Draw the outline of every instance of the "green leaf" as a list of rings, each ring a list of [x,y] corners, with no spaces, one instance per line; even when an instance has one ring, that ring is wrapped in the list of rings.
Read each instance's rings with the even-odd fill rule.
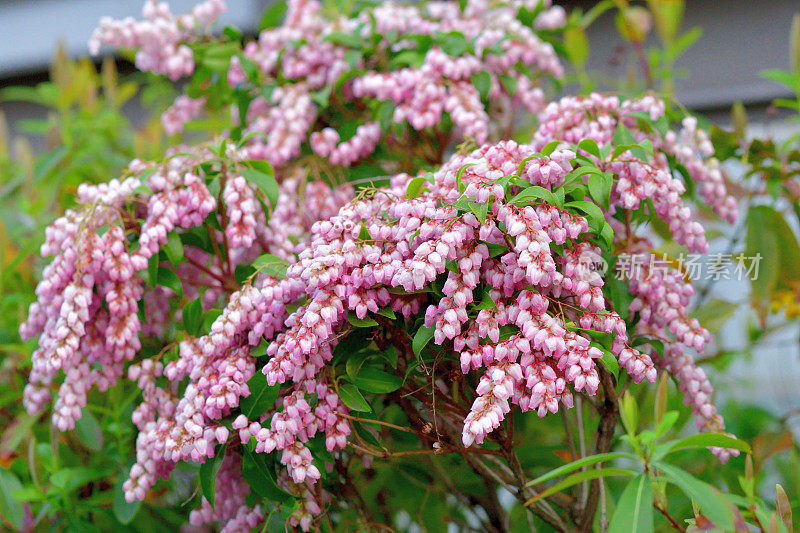
[[[506,91],[508,95],[512,96],[515,94],[517,86],[517,80],[513,77],[509,75],[500,75],[498,77],[501,83]]]
[[[589,55],[589,41],[583,26],[578,25],[567,28],[564,32],[564,44],[568,57],[572,63],[580,67],[584,67]]]
[[[87,409],[83,409],[81,418],[76,421],[75,426],[75,434],[84,446],[93,451],[100,451],[103,447],[103,434],[99,424],[96,418],[91,411]]]
[[[389,393],[398,389],[404,381],[399,377],[369,366],[361,368],[355,378],[355,385],[360,389],[375,393]]]
[[[225,455],[227,443],[217,447],[214,458],[207,458],[205,462],[200,466],[199,475],[199,480],[202,493],[213,509],[215,505],[215,484],[216,476]]]
[[[267,349],[270,343],[265,339],[262,338],[260,342],[256,346],[251,349],[250,355],[253,357],[261,357],[266,355]]]
[[[730,320],[733,315],[740,306],[740,304],[736,303],[727,302],[718,298],[715,298],[708,301],[699,308],[692,311],[690,316],[697,319],[705,328],[713,333],[716,332]]]
[[[344,384],[340,386],[338,391],[340,399],[344,402],[346,406],[355,411],[364,412],[371,412],[372,410],[370,406],[358,389],[354,385]]]
[[[470,210],[475,216],[480,223],[480,224],[484,224],[488,214],[489,201],[481,203],[475,202],[469,202],[469,206]]]
[[[215,321],[222,313],[222,309],[210,309],[203,314],[202,331],[209,331],[212,325]]]
[[[676,423],[680,415],[679,411],[669,411],[665,412],[661,421],[657,427],[654,433],[654,438],[657,439],[664,435]]]
[[[398,355],[398,351],[394,346],[390,346],[386,351],[379,352],[378,356],[385,360],[393,369],[397,369]]]
[[[361,352],[352,354],[348,358],[346,362],[346,372],[349,377],[354,380],[359,371],[361,367],[372,355],[367,352]]]
[[[419,356],[424,348],[430,341],[434,336],[434,327],[425,327],[423,326],[416,332],[412,342],[412,348],[415,354],[415,355]]]
[[[35,103],[44,106],[49,106],[54,103],[50,99],[45,97],[43,92],[44,84],[40,84],[35,87],[15,86],[4,88],[0,93],[0,101],[14,101]]]
[[[410,66],[416,68],[420,68],[424,62],[425,56],[417,50],[404,50],[393,57],[390,63],[390,67],[395,67]]]
[[[703,513],[719,528],[726,530],[733,530],[733,517],[732,506],[727,505],[716,488],[707,483],[699,480],[687,472],[677,467],[658,461],[653,465],[660,470],[667,481],[676,485],[688,496],[697,503]]]
[[[671,62],[681,55],[701,37],[703,32],[701,27],[694,27],[685,32],[676,39],[664,52],[665,59]],[[664,2],[663,4],[668,4],[668,2]]]
[[[777,240],[780,244],[778,282],[778,286],[782,288],[792,290],[796,288],[797,279],[800,279],[800,246],[794,232],[787,222],[786,217],[780,212],[773,209],[770,214],[771,218],[769,227],[769,231],[775,234]],[[766,256],[761,260],[761,265],[770,260],[775,261],[770,256]]]
[[[664,352],[664,342],[660,339],[652,337],[642,336],[637,336],[631,341],[630,346],[638,348],[645,345],[650,346],[652,350],[663,356]],[[706,324],[701,321],[704,325]]]
[[[565,179],[565,183],[569,183],[584,175],[591,174],[603,175],[603,172],[593,164],[585,164],[574,169],[568,173]]]
[[[614,232],[610,224],[605,224],[602,228],[600,232],[600,237],[602,238],[608,249],[612,248]]]
[[[654,531],[653,522],[653,504],[654,496],[649,476],[645,474],[640,474],[629,481],[622,493],[608,529],[608,533],[626,533],[630,532],[649,533]]]
[[[496,257],[500,255],[505,254],[508,250],[507,246],[503,244],[492,243],[481,241],[481,243],[487,246],[489,253],[489,257]]]
[[[332,87],[330,85],[326,85],[325,87],[319,90],[311,92],[310,95],[312,99],[320,108],[324,108],[328,106],[330,99],[331,91]]]
[[[469,163],[460,167],[456,174],[457,189],[461,192],[466,188],[463,184],[462,179],[463,175],[466,169],[475,164],[473,163]]]
[[[795,91],[800,87],[800,73],[796,74],[778,69],[768,69],[760,72],[760,76],[769,80],[783,85]]]
[[[468,43],[464,35],[459,32],[453,31],[444,35],[444,38],[441,44],[442,50],[447,54],[453,57],[459,57],[468,51]]]
[[[293,500],[292,496],[278,487],[274,471],[267,464],[267,454],[253,452],[247,446],[243,447],[242,462],[242,474],[251,489],[260,497],[281,503]]]
[[[267,5],[269,6],[263,13],[259,22],[258,28],[261,30],[278,26],[285,16],[288,6],[286,2],[274,2]]]
[[[10,495],[19,502],[32,502],[47,500],[47,495],[40,490],[34,487],[25,487],[21,489],[13,491]],[[2,517],[1,513],[0,517]]]
[[[148,276],[148,282],[151,286],[155,288],[158,284],[159,257],[159,253],[154,253],[148,260],[148,266],[147,270]]]
[[[280,388],[279,384],[269,385],[266,377],[262,372],[257,372],[246,382],[250,391],[250,396],[241,398],[239,406],[241,413],[245,415],[249,420],[256,420],[262,415],[270,409],[274,407]]]
[[[385,449],[385,446],[383,446],[373,433],[366,428],[365,425],[358,421],[351,421],[353,428],[356,432],[364,441],[378,449]]]
[[[209,233],[203,226],[196,226],[183,233],[179,234],[181,241],[184,246],[194,246],[213,255],[214,252]]]
[[[168,235],[168,239],[164,250],[168,259],[176,268],[182,260],[184,255],[183,252],[183,245],[179,236],[177,233],[172,232]]]
[[[623,452],[607,452],[586,457],[572,462],[557,468],[527,483],[527,486],[533,486],[573,471],[586,466],[590,466],[602,462],[610,461],[616,459],[630,459],[637,460],[636,456],[632,454]]]
[[[388,318],[393,320],[396,319],[396,315],[392,308],[389,306],[381,308],[377,312],[377,314]]]
[[[324,37],[323,41],[333,42],[332,43],[357,49],[363,48],[361,36],[342,32],[333,32]]]
[[[613,184],[613,179],[610,175],[604,174],[599,174],[591,173],[588,178],[588,188],[592,199],[600,205],[607,208],[609,205],[611,192]]]
[[[630,151],[633,156],[645,162],[648,158],[648,152],[642,145],[637,143],[632,144],[624,144],[616,145],[613,152],[612,156],[612,160],[617,158],[617,157],[625,152]]]
[[[355,328],[350,331],[348,335],[341,339],[334,349],[331,364],[335,365],[343,362],[353,354],[358,352],[367,348],[372,341],[368,338],[370,331],[363,328]]]
[[[586,471],[580,472],[573,474],[532,498],[525,502],[526,506],[531,504],[552,494],[559,491],[582,482],[602,477],[619,476],[633,476],[638,473],[634,470],[619,468],[608,467],[608,468],[591,469]]]
[[[481,301],[478,305],[475,305],[473,309],[478,311],[483,310],[493,309],[496,305],[490,294],[490,291],[486,290]]]
[[[581,211],[589,216],[590,220],[594,221],[599,229],[602,229],[606,223],[602,210],[594,203],[587,201],[573,201],[565,204],[565,207],[571,207]]]
[[[50,481],[53,487],[60,489],[64,492],[69,492],[76,489],[91,480],[103,475],[99,470],[86,467],[72,467],[68,468],[63,468],[57,471],[50,477]]]
[[[387,100],[380,103],[377,115],[379,120],[379,123],[382,131],[387,131],[390,127],[392,123],[393,119],[393,114],[394,106],[391,100]]]
[[[473,213],[480,223],[483,224],[488,214],[489,202],[479,203],[474,201],[462,199],[453,203],[453,206],[457,207],[460,210]]]
[[[619,373],[620,369],[618,361],[611,353],[606,350],[603,350],[603,355],[600,361],[609,373],[610,372],[614,377],[616,381],[619,379]]]
[[[561,145],[563,141],[558,140],[554,140],[546,144],[542,149],[540,153],[543,156],[548,157],[555,151],[557,147]]]
[[[368,229],[364,220],[362,220],[360,225],[359,240],[366,242],[371,242],[373,239]]]
[[[371,327],[378,326],[378,322],[371,318],[367,317],[362,319],[357,317],[355,313],[351,311],[348,315],[347,319],[349,323],[356,327],[361,328],[366,328]]]
[[[488,96],[491,86],[491,76],[486,70],[482,70],[472,75],[472,81],[473,85],[478,92],[482,100],[486,100]]]
[[[232,41],[241,41],[242,37],[242,31],[236,28],[229,26],[225,26],[222,33]]]
[[[560,209],[564,209],[564,206],[566,191],[564,187],[558,187],[554,192],[555,202],[555,206]]]
[[[774,260],[780,257],[780,248],[782,244],[778,242],[778,237],[772,230],[774,218],[774,209],[766,205],[755,205],[750,207],[747,217],[747,229],[745,253],[745,257],[752,258],[760,254],[761,258],[758,275],[755,279],[751,279],[752,296],[762,301],[768,301],[778,282],[780,261]]]
[[[287,261],[281,258],[271,254],[263,254],[256,259],[252,264],[258,271],[270,276],[280,279],[286,278],[286,272],[289,266]]]
[[[357,69],[359,64],[362,60],[363,56],[361,51],[355,50],[347,50],[345,54],[345,59],[349,66],[352,70]]]
[[[596,141],[590,138],[581,140],[578,144],[578,148],[581,149],[590,154],[593,155],[599,159],[601,159],[600,151]]]
[[[630,303],[634,300],[630,292],[628,285],[624,280],[619,279],[615,274],[611,276],[607,276],[604,291],[610,298],[613,304],[613,309],[620,315],[623,320],[627,320],[630,313],[629,308]]]
[[[632,145],[638,143],[635,137],[629,129],[621,122],[619,122],[615,131],[613,135],[613,143],[615,146],[624,145]]]
[[[0,468],[0,519],[11,524],[14,529],[18,531],[22,531],[24,516],[23,506],[11,494],[21,490],[22,486],[19,480],[11,471]]]
[[[186,333],[194,337],[200,337],[201,329],[203,318],[203,313],[200,297],[185,305],[182,311],[182,316],[183,328]]]
[[[12,456],[15,451],[26,437],[31,436],[32,428],[37,424],[39,416],[30,415],[26,411],[17,415],[13,421],[3,430],[0,440],[0,454],[7,456]],[[13,401],[20,396],[15,396],[13,392],[9,398]]]
[[[664,452],[664,456],[680,450],[692,448],[716,447],[740,450],[746,453],[752,453],[750,445],[746,442],[726,434],[709,432],[702,432],[704,433],[695,434],[673,442]]]
[[[534,185],[526,188],[510,199],[508,203],[513,204],[522,204],[533,203],[532,200],[539,199],[543,200],[551,205],[556,205],[556,199],[551,191],[543,187]]]
[[[159,285],[166,287],[172,290],[180,299],[182,296],[182,284],[176,273],[165,267],[159,267],[157,276],[158,284]]]
[[[638,425],[638,405],[629,391],[626,391],[620,404],[620,413],[623,424],[628,434],[632,436],[635,435]]]
[[[611,333],[584,328],[576,328],[576,329],[592,339],[599,349],[611,351],[615,335],[613,332]]]
[[[420,196],[427,186],[428,182],[424,176],[419,176],[414,178],[409,182],[406,193],[406,198],[412,199]]]
[[[258,187],[266,196],[272,209],[276,207],[280,191],[278,184],[274,176],[274,171],[267,161],[249,161],[245,163],[251,166],[244,166],[240,169],[241,173],[244,178]]]
[[[482,203],[478,209],[473,209],[473,212],[478,220],[482,225],[484,224],[488,215],[488,211],[490,202],[489,201]]]
[[[114,495],[112,504],[112,508],[114,515],[121,524],[126,525],[132,521],[140,509],[142,500],[135,500],[132,502],[127,502],[125,498],[123,487],[124,482],[128,479],[128,470],[122,470],[118,473],[114,491]]]

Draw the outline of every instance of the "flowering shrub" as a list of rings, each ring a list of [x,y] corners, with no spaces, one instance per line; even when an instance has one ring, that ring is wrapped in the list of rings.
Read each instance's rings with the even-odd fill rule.
[[[693,216],[699,202],[730,223],[738,216],[708,136],[691,116],[682,117],[653,95],[626,100],[597,93],[545,103],[542,81],[563,75],[552,41],[565,20],[563,9],[542,3],[434,2],[415,7],[386,3],[361,10],[352,17],[326,18],[317,1],[291,0],[283,23],[241,47],[241,35],[228,27],[220,41],[209,36],[210,23],[225,9],[221,0],[208,0],[186,15],[174,16],[165,4],[146,3],[143,21],[103,21],[91,44],[136,49],[136,66],[174,78],[191,75],[186,91],[161,117],[165,131],[176,135],[202,114],[227,117],[227,128],[212,142],[175,146],[163,162],[132,161],[121,178],[77,188],[78,205],[49,226],[41,253],[51,257],[20,335],[39,339],[23,401],[30,414],[53,407],[53,425],[62,432],[75,428],[92,390],[106,391],[123,378],[137,385],[135,461],[122,488],[128,505],[141,500],[181,463],[196,463],[202,500],[188,519],[194,527],[216,522],[222,531],[241,531],[268,524],[276,509],[300,529],[343,527],[350,512],[369,528],[371,512],[351,479],[355,457],[368,470],[373,457],[456,454],[492,490],[468,504],[484,509],[477,519],[492,531],[507,528],[494,486],[503,486],[538,517],[558,530],[590,529],[604,489],[594,480],[578,500],[558,491],[612,473],[631,476],[611,523],[613,530],[652,529],[652,506],[675,523],[650,486],[650,471],[697,501],[702,519],[728,529],[757,512],[666,461],[674,450],[709,447],[722,463],[750,447],[724,431],[706,374],[693,360],[712,337],[687,311],[694,289],[680,268],[654,269],[652,223],[662,223],[671,239],[696,254],[709,251],[704,228]],[[591,404],[598,420],[595,454],[530,482],[515,450],[514,421],[529,410],[542,417],[574,407],[575,401]],[[702,435],[661,443],[678,414],[665,410],[667,379],[662,377],[656,430],[638,433],[635,403],[621,393],[633,383],[656,382],[660,373],[674,380]],[[603,461],[643,458],[644,473],[628,468],[584,470],[545,490],[533,487],[546,480]],[[380,430],[413,434],[422,446],[393,452],[382,444]],[[537,127],[524,143],[512,139],[521,110],[537,115]],[[635,453],[609,452],[620,415]],[[621,275],[616,263],[623,252],[644,266],[634,275]],[[623,500],[638,510],[632,519]]]

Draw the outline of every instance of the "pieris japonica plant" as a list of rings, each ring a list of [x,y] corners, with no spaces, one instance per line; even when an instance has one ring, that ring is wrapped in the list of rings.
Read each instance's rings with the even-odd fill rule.
[[[69,432],[82,417],[91,390],[105,391],[127,380],[136,386],[134,461],[122,486],[128,506],[153,496],[154,486],[183,464],[196,465],[197,506],[188,518],[192,527],[213,524],[227,532],[266,528],[279,516],[294,530],[401,527],[424,521],[414,508],[393,505],[391,492],[366,490],[378,463],[411,465],[431,477],[464,528],[498,531],[538,523],[560,531],[591,530],[599,505],[605,530],[606,490],[597,477],[634,474],[611,525],[623,532],[630,501],[636,503],[635,523],[653,529],[653,507],[680,528],[683,517],[673,519],[656,484],[673,483],[698,504],[694,523],[736,528],[755,515],[745,498],[729,499],[665,460],[674,450],[707,446],[722,463],[749,447],[726,432],[706,374],[693,360],[712,337],[688,312],[694,287],[680,264],[657,262],[653,225],[692,254],[709,251],[704,228],[694,214],[700,206],[731,223],[738,214],[708,136],[691,116],[678,115],[653,94],[630,99],[598,94],[545,101],[545,90],[564,73],[556,49],[565,11],[545,1],[390,3],[362,5],[350,16],[330,12],[314,0],[293,0],[267,13],[274,24],[248,42],[233,28],[215,36],[211,24],[226,9],[222,0],[207,0],[185,15],[173,15],[165,3],[146,2],[142,20],[103,21],[89,43],[95,53],[104,45],[134,50],[137,68],[189,82],[161,121],[176,143],[164,161],[132,160],[123,176],[77,189],[77,205],[48,227],[41,253],[50,258],[20,335],[39,339],[23,401],[30,414],[50,409],[55,429]],[[661,409],[656,429],[639,434],[630,400],[622,404],[630,454],[612,453],[623,391],[659,380],[663,397],[671,379],[703,435],[666,443],[660,441],[677,418]],[[592,455],[532,482],[533,472],[543,466],[526,460],[528,450],[548,443],[528,438],[551,427],[544,419],[563,417],[577,405],[582,440],[584,406],[596,428]],[[545,491],[539,483],[590,465],[632,458],[642,459],[643,471],[617,468],[586,470]],[[221,127],[209,142],[180,141],[180,134],[206,118]],[[533,132],[518,132],[523,116],[535,122]],[[397,470],[394,484],[407,484],[406,475]]]

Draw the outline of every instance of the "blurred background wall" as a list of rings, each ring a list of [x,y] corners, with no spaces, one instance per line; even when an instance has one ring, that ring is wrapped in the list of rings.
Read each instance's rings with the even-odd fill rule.
[[[677,68],[686,70],[684,78],[678,82],[678,99],[687,106],[722,121],[732,103],[741,101],[757,115],[766,111],[772,99],[788,95],[779,85],[759,77],[759,71],[768,68],[789,69],[788,39],[792,16],[800,7],[799,0],[687,0],[684,28],[701,27],[704,35],[677,62]],[[63,42],[69,54],[77,57],[87,53],[86,43],[101,17],[139,17],[142,2],[138,0],[0,0],[0,86],[34,83],[42,79],[58,42]],[[611,78],[624,77],[631,50],[622,43],[615,30],[612,15],[607,13],[588,29],[591,46],[589,68]],[[252,33],[264,7],[271,0],[228,0],[228,10],[221,23],[235,26]],[[19,116],[29,116],[34,110],[16,104],[0,103],[12,125]],[[169,0],[173,13],[187,12],[196,2],[192,0]],[[588,9],[596,2],[589,0],[571,0],[560,3],[568,9],[578,6]]]

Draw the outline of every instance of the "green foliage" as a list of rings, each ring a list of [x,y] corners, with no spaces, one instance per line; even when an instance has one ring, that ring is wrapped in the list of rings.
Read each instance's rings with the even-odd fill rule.
[[[10,102],[31,102],[48,110],[47,118],[22,120],[17,126],[26,136],[9,139],[4,118],[0,117],[0,311],[0,437],[0,526],[22,530],[34,523],[36,530],[44,530],[46,524],[60,530],[113,530],[127,524],[139,530],[155,529],[155,523],[175,526],[186,521],[187,511],[126,502],[121,489],[133,451],[132,402],[139,392],[133,384],[111,388],[110,397],[90,395],[88,408],[74,430],[61,437],[50,432],[50,419],[28,416],[20,404],[25,375],[29,372],[31,343],[21,343],[16,332],[34,293],[34,272],[42,267],[36,257],[45,227],[56,214],[71,206],[77,185],[86,182],[101,183],[120,175],[133,157],[158,158],[164,148],[158,121],[148,121],[135,129],[122,109],[142,87],[136,80],[119,78],[113,60],[105,60],[99,73],[90,60],[70,61],[60,47],[51,66],[50,80],[33,87],[9,87],[0,91],[0,99]],[[41,137],[45,149],[36,154],[30,144],[31,137]],[[170,260],[176,262],[182,246],[169,246]],[[154,80],[148,92],[152,93],[162,84]]]
[[[715,446],[741,450],[747,453],[751,452],[750,446],[741,440],[720,433],[705,433],[671,441],[663,440],[676,420],[678,413],[673,411],[664,413],[662,422],[653,430],[638,431],[639,411],[632,396],[626,393],[621,404],[622,418],[627,434],[622,438],[633,450],[634,454],[623,452],[610,452],[580,459],[558,468],[530,482],[532,486],[569,473],[565,478],[540,493],[528,502],[530,504],[549,495],[588,480],[613,476],[625,476],[632,477],[620,495],[611,523],[610,531],[654,531],[654,490],[662,480],[676,487],[687,497],[698,505],[701,512],[714,524],[727,530],[733,528],[734,516],[733,509],[741,500],[731,495],[723,494],[715,487],[697,478],[683,469],[666,461],[667,456],[680,450]],[[612,463],[621,461],[638,462],[639,471],[630,468],[604,467],[601,463]],[[579,468],[580,472],[569,474]]]
[[[107,395],[92,395],[74,431],[59,435],[51,432],[48,419],[25,415],[19,403],[33,345],[20,342],[16,331],[31,300],[39,262],[33,259],[46,223],[69,206],[78,183],[105,181],[120,174],[132,157],[159,159],[165,146],[156,122],[135,130],[120,109],[143,87],[133,80],[118,82],[113,63],[106,61],[99,75],[90,61],[68,62],[62,52],[57,56],[50,80],[33,88],[6,88],[0,98],[35,103],[53,111],[46,120],[27,120],[20,125],[27,134],[45,136],[47,148],[36,156],[24,138],[8,141],[0,130],[0,429],[0,525],[17,530],[32,522],[34,530],[132,530],[179,529],[203,496],[214,506],[214,487],[225,446],[198,469],[186,469],[176,481],[158,483],[154,501],[126,503],[122,489],[133,455],[132,407],[141,392],[128,381],[112,388]],[[683,436],[690,413],[664,378],[652,399],[645,388],[631,385],[608,350],[613,337],[585,330],[603,351],[602,367],[622,397],[619,413],[626,435],[612,436],[611,452],[579,457],[571,448],[595,427],[582,416],[548,417],[542,421],[513,416],[514,443],[523,471],[542,473],[526,484],[537,492],[527,502],[535,506],[558,494],[585,497],[585,488],[601,479],[611,513],[608,531],[655,531],[668,527],[665,514],[733,529],[737,511],[749,522],[758,517],[765,526],[774,517],[790,531],[792,510],[797,517],[800,471],[797,449],[781,418],[754,406],[731,404],[725,409],[730,428],[744,440],[712,432]],[[340,476],[349,480],[367,509],[395,516],[404,510],[412,523],[434,532],[484,519],[474,508],[488,496],[485,483],[459,454],[419,453],[418,440],[404,414],[380,396],[396,394],[412,369],[422,368],[435,382],[463,400],[461,378],[436,372],[453,356],[433,343],[434,329],[418,322],[408,327],[411,364],[404,375],[397,349],[376,343],[375,330],[404,325],[390,308],[360,318],[352,313],[346,318],[352,331],[335,348],[330,372],[340,398],[350,408],[355,443],[375,457],[369,469],[347,462],[343,472],[324,473],[323,481]],[[754,183],[744,229],[743,253],[765,257],[750,297],[762,326],[754,340],[760,340],[768,314],[782,312],[789,325],[796,316],[780,299],[800,289],[800,252],[796,232],[800,218],[800,149],[797,136],[781,144],[769,139],[743,140],[744,125],[735,132],[711,130],[718,159],[740,159]],[[623,81],[624,89],[656,88],[669,95],[676,77],[675,60],[702,35],[699,27],[680,33],[683,1],[648,1],[645,6],[605,0],[585,13],[573,9],[558,48],[574,63],[576,79],[586,91],[597,84],[586,68],[590,51],[585,29],[604,12],[613,9],[619,32],[645,68],[641,80]],[[603,215],[615,187],[614,176],[598,161],[650,157],[655,149],[622,126],[614,134],[615,151],[587,139],[570,148],[580,155],[564,184],[551,190],[522,181],[523,161],[516,173],[499,179],[514,204],[522,206],[545,202],[587,218],[613,268],[612,226]],[[190,95],[209,95],[209,118],[188,125],[193,134],[215,133],[230,127],[232,142],[242,142],[242,133],[223,112],[225,102],[241,101],[240,113],[246,113],[249,97],[223,80],[232,56],[240,57],[246,74],[267,95],[271,89],[240,53],[241,33],[226,27],[221,40],[193,44],[199,68],[187,87]],[[286,516],[299,504],[277,485],[278,464],[264,454],[254,452],[252,442],[244,445],[243,474],[258,501],[271,512],[265,530],[283,531]],[[182,262],[185,243],[214,253],[206,228],[170,235],[165,251],[152,260],[146,276],[150,284],[169,288],[182,298],[182,285],[173,268]],[[382,59],[397,65],[419,65],[432,46],[457,55],[474,47],[459,32],[448,32]],[[253,421],[273,407],[280,392],[258,373],[247,383],[252,395],[240,400],[240,412]],[[275,208],[279,187],[269,163],[252,160],[237,163],[242,176],[257,187],[260,200]],[[221,310],[203,311],[200,299],[186,295],[178,336],[198,336],[208,329]],[[284,279],[289,264],[269,253],[236,270],[236,282],[248,283],[257,272]],[[339,32],[326,39],[349,47],[347,59],[354,70],[373,48],[357,33]],[[740,306],[712,298],[694,313],[719,330]],[[637,318],[627,310],[632,299],[625,282],[609,278],[605,291],[614,307],[632,327]],[[795,60],[792,72],[766,71],[764,76],[800,94],[800,71]],[[720,468],[710,466],[709,445],[740,450],[743,456]],[[173,90],[151,76],[143,89],[142,100],[153,103]],[[285,3],[272,3],[260,20],[260,27],[273,27],[286,15]],[[407,169],[430,168],[426,155],[413,152],[392,163]],[[341,91],[327,89],[313,95],[318,106],[342,107]],[[415,199],[432,183],[431,173],[411,179],[405,196]],[[470,313],[495,307],[488,288],[478,287]],[[527,530],[527,510],[517,503],[509,509],[513,530]],[[652,16],[661,45],[645,50],[645,15]],[[462,200],[456,207],[485,221],[488,205]],[[489,75],[479,71],[471,79],[484,102],[491,91]],[[376,167],[365,164],[350,169],[353,180],[376,176]],[[632,344],[663,354],[664,343],[640,336]],[[761,497],[777,477],[786,488],[775,491],[775,506]],[[447,428],[433,427],[421,437],[435,444]],[[345,508],[340,524],[360,521],[357,509]],[[309,441],[315,457],[328,457],[324,442]],[[390,128],[392,105],[381,108],[381,127]],[[325,4],[328,11],[357,9],[353,2]],[[507,94],[516,92],[515,80],[504,76],[500,81]],[[798,99],[776,101],[777,105],[800,111]],[[506,253],[507,245],[490,243],[490,256]],[[521,10],[521,22],[530,25],[536,13]],[[550,144],[532,158],[551,154],[557,145]],[[260,344],[251,354],[263,358],[267,348]],[[163,349],[163,358],[174,357],[174,346]],[[674,164],[674,171],[688,177],[686,169]],[[214,147],[222,158],[227,142]],[[664,128],[642,116],[649,128]],[[435,140],[425,138],[421,144],[434,148]],[[736,124],[746,125],[741,109]],[[445,488],[456,498],[440,497]],[[372,239],[364,225],[361,237]]]

